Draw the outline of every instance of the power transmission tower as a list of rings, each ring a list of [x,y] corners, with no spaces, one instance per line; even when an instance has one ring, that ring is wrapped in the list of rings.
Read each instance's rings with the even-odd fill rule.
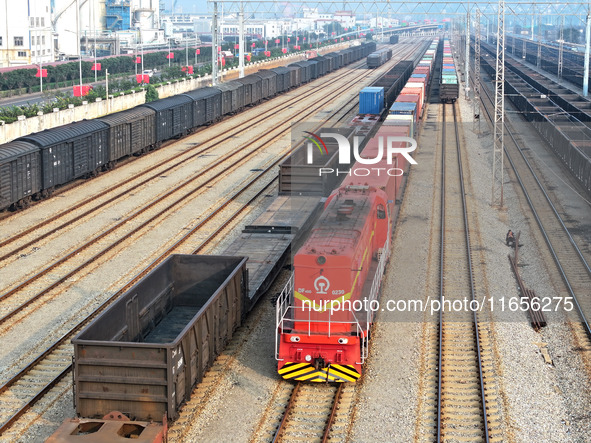
[[[563,61],[563,57],[564,35],[564,16],[561,16],[561,22],[558,43],[559,41],[559,48],[558,67],[558,71],[557,73],[558,79],[562,79]]]
[[[470,74],[469,76],[470,64],[470,4],[469,2],[467,7],[466,22],[466,30],[465,53],[465,97],[467,101],[471,97],[469,96],[470,88],[469,80]]]
[[[505,0],[499,0],[498,4],[497,47],[496,64],[495,87],[495,107],[494,130],[493,164],[492,187],[492,205],[502,207],[503,205],[503,162],[504,158],[503,154],[504,142],[504,71],[505,49]]]
[[[217,42],[218,34],[218,7],[217,2],[213,2],[212,30],[212,85],[217,85],[218,83],[218,40]]]
[[[475,42],[474,79],[474,98],[473,103],[474,125],[478,127],[478,133],[480,133],[480,62],[481,40],[481,13],[479,8],[476,9],[475,34]]]

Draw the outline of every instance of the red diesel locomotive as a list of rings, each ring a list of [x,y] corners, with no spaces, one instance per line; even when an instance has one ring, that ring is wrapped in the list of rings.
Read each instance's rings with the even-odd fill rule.
[[[319,219],[312,229],[309,238],[294,257],[294,273],[277,301],[276,356],[279,374],[286,379],[316,382],[337,382],[356,381],[361,375],[363,364],[368,355],[369,333],[377,305],[378,292],[390,250],[390,240],[397,214],[398,204],[409,164],[403,155],[395,153],[389,163],[386,153],[387,135],[409,136],[409,126],[381,126],[377,136],[370,140],[361,154],[361,158],[377,160],[373,164],[355,163],[340,187],[331,194]]]

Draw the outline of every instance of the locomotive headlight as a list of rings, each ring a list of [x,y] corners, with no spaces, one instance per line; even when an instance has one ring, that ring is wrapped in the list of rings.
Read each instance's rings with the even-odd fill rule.
[[[306,361],[309,362],[313,359],[312,358],[311,355],[306,355],[305,358]]]
[[[324,265],[326,262],[326,257],[323,256],[319,256],[316,261],[317,261],[317,264],[322,265]]]
[[[346,338],[339,338],[338,341],[339,344],[346,344],[348,343],[348,339]]]
[[[300,337],[298,336],[292,336],[290,339],[291,342],[298,342],[300,341]]]

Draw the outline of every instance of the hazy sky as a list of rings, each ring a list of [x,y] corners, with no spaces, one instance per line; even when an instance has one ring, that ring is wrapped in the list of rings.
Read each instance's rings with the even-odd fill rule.
[[[176,0],[176,7],[178,11],[180,6],[182,7],[182,11],[187,13],[200,12],[207,12],[207,0]],[[170,9],[171,0],[165,0],[166,10]]]

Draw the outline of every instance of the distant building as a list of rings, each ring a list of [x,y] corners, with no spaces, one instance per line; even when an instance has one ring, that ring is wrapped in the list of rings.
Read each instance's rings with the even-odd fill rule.
[[[5,67],[50,62],[54,61],[50,15],[50,0],[40,0],[18,1],[0,0],[0,67]]]

